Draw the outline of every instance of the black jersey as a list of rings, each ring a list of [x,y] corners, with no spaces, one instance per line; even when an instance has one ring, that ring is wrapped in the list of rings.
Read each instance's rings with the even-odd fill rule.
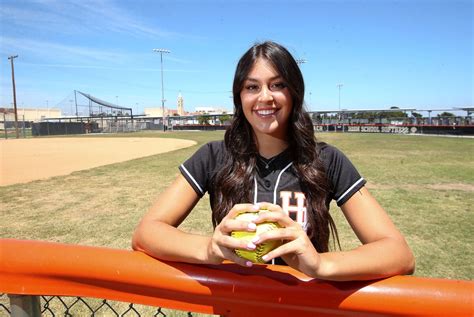
[[[280,205],[284,211],[294,220],[306,228],[306,200],[297,175],[293,167],[289,149],[270,159],[266,159],[258,155],[256,172],[254,177],[253,200],[247,203],[268,202]],[[323,143],[318,145],[320,149],[320,157],[324,165],[326,174],[329,184],[330,191],[328,201],[335,200],[338,206],[342,205],[367,182],[362,178],[354,166],[342,152],[332,146]],[[192,156],[179,167],[182,174],[201,198],[207,191],[212,198],[214,191],[212,184],[214,177],[224,164],[226,150],[224,141],[214,141],[204,145]]]

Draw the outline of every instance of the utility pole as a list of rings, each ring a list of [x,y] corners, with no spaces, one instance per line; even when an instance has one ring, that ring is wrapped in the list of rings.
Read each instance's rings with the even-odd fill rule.
[[[16,94],[15,82],[14,71],[14,59],[18,57],[18,55],[13,55],[15,56],[9,56],[8,59],[10,60],[11,64],[12,77],[13,97],[14,112],[15,124],[15,130],[17,140],[19,138],[18,121],[17,111]]]
[[[339,122],[341,119],[341,114],[342,116],[341,111],[341,88],[343,85],[344,84],[340,83],[336,85],[338,87],[339,95],[338,107],[339,113]],[[344,122],[342,122],[342,132],[344,132]]]
[[[164,105],[165,101],[164,96],[164,89],[163,70],[163,53],[170,53],[170,51],[166,49],[153,49],[154,52],[160,53],[161,61],[161,77],[162,95],[162,113],[163,127],[163,131],[167,131],[165,129],[165,118]]]

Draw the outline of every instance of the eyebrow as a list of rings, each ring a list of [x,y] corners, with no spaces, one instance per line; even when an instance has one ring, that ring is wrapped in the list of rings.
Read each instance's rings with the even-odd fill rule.
[[[282,76],[278,75],[270,78],[268,79],[271,81],[278,79],[282,79]],[[259,82],[259,80],[254,78],[248,77],[244,80],[255,82]]]

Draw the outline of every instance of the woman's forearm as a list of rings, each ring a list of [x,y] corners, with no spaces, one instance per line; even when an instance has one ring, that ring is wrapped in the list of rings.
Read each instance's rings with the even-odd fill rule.
[[[211,263],[208,254],[208,247],[211,237],[187,233],[165,223],[154,221],[143,222],[137,227],[132,240],[132,248],[162,260],[183,262],[190,263]]]
[[[413,273],[415,265],[414,257],[405,241],[392,238],[385,238],[378,241],[361,246],[351,251],[335,252],[329,252],[320,254],[320,262],[319,267],[315,269],[313,277],[329,280],[339,281],[350,280],[364,280],[382,278],[399,274],[409,274]]]

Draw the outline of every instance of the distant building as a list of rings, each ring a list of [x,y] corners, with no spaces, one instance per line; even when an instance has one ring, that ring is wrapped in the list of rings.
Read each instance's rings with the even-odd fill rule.
[[[215,115],[226,114],[228,113],[228,110],[223,108],[219,108],[206,106],[201,106],[203,107],[196,107],[196,113],[201,114]]]
[[[152,117],[162,117],[163,115],[162,108],[160,107],[152,107],[150,108],[144,108],[144,110],[145,116]]]
[[[186,113],[184,109],[184,99],[181,94],[180,92],[177,98],[177,109],[172,109],[164,108],[164,112],[165,116],[174,116],[175,114],[180,116],[185,115],[186,115]],[[152,107],[150,108],[145,108],[144,111],[145,115],[149,117],[162,117],[163,115],[163,111],[162,107]]]
[[[62,114],[61,109],[55,108],[17,108],[17,117],[18,121],[28,121],[37,122],[47,118],[61,118]],[[3,122],[4,118],[3,114],[5,114],[5,121],[14,121],[15,119],[14,112],[14,108],[0,108],[0,121]]]
[[[179,115],[177,116],[198,115],[220,115],[229,113],[227,109],[219,107],[209,106],[204,106],[196,107],[194,112],[189,112],[185,111],[184,106],[184,99],[180,91],[177,97],[176,106],[174,109],[164,108],[164,116],[172,116]],[[145,116],[150,117],[163,117],[163,111],[161,106],[156,107],[144,108]]]
[[[181,116],[185,114],[184,107],[184,99],[181,94],[181,92],[180,92],[177,99],[177,114]]]

